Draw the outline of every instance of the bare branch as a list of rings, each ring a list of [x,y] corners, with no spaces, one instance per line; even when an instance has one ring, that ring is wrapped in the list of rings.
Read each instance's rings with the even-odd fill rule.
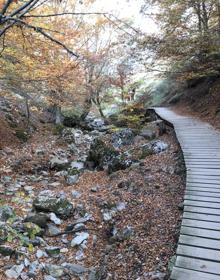
[[[53,42],[65,49],[68,53],[77,58],[79,58],[79,55],[70,50],[67,46],[58,40],[49,35],[48,33],[44,32],[43,28],[37,27],[29,24],[17,18],[9,17],[7,17],[7,19],[14,22],[13,24],[18,23],[19,23],[28,28],[32,29],[36,32],[41,34],[48,39]],[[1,37],[1,32],[0,35]]]
[[[30,5],[31,5],[32,2],[35,2],[35,0],[29,0],[29,1],[25,3],[25,4],[21,6],[10,14],[10,17],[12,17],[16,15],[22,11]],[[38,2],[40,0],[36,1]]]
[[[77,16],[82,15],[105,15],[108,13],[94,12],[88,12],[90,13],[83,12],[85,13],[81,12],[77,13],[71,12],[66,12],[62,13],[53,14],[39,15],[28,15],[23,17],[30,18],[38,18],[53,17],[62,16],[69,15],[73,15]]]
[[[1,16],[4,15],[8,8],[12,2],[14,0],[7,0],[5,4],[2,9],[1,14],[0,12]]]

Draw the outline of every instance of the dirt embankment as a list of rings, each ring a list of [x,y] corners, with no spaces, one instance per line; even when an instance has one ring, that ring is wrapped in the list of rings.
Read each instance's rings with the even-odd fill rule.
[[[178,89],[183,93],[175,104],[170,104],[174,110],[180,114],[189,115],[196,117],[211,124],[216,128],[220,129],[220,76],[210,76],[196,79],[188,81],[186,87]]]

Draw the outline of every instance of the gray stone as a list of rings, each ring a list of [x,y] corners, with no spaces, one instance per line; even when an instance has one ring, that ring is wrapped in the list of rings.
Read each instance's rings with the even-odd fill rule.
[[[71,246],[73,247],[78,246],[83,243],[83,242],[89,238],[89,234],[86,232],[81,232],[79,233],[76,234],[76,237],[73,238],[71,242]]]
[[[44,278],[44,280],[56,280],[58,278],[55,278],[50,275],[45,275]]]
[[[66,181],[68,185],[73,185],[77,183],[79,179],[79,175],[77,174],[75,175],[70,175],[66,177]]]
[[[53,236],[59,234],[61,231],[59,228],[51,224],[48,224],[47,233],[49,236]]]
[[[9,269],[5,271],[6,276],[9,278],[17,279],[21,274],[24,268],[24,264],[19,264],[21,265],[14,265]]]
[[[50,213],[49,216],[51,221],[55,223],[53,224],[60,225],[61,225],[62,222],[61,219],[58,218],[55,213]]]
[[[48,216],[44,213],[29,213],[27,217],[24,220],[24,222],[30,222],[35,224],[43,228],[45,228],[47,225],[48,220],[49,220]]]
[[[15,214],[13,210],[10,206],[6,205],[2,206],[0,208],[0,221],[5,222],[9,219],[15,216]]]
[[[63,198],[58,198],[50,196],[44,196],[40,195],[33,201],[33,205],[36,210],[46,212],[52,212],[64,218],[66,218],[70,216],[73,210],[73,206],[67,199]]]
[[[88,270],[88,269],[82,266],[77,264],[67,263],[63,263],[62,266],[67,269],[70,274],[76,276],[83,274],[89,271]]]
[[[11,256],[15,254],[17,252],[15,250],[8,246],[1,245],[0,248],[0,254],[3,256]]]
[[[71,192],[73,193],[72,194],[73,198],[77,199],[81,197],[81,193],[75,190]]]
[[[74,162],[71,162],[70,166],[72,167],[70,168],[76,169],[80,171],[84,169],[84,163],[82,162],[76,161],[72,161]]]
[[[123,128],[113,133],[111,137],[111,141],[114,147],[118,148],[125,145],[129,145],[133,143],[135,135],[131,128]]]
[[[140,136],[144,137],[145,139],[150,140],[154,139],[156,137],[156,133],[154,129],[147,128],[143,128],[140,132]]]
[[[60,253],[60,248],[58,247],[46,247],[45,250],[48,255],[54,257],[58,256]]]
[[[43,250],[38,249],[36,253],[36,257],[39,259],[43,257],[47,257],[47,256],[46,252],[42,251]]]
[[[65,267],[56,265],[50,264],[45,264],[44,268],[45,268],[46,273],[55,278],[58,278],[64,276],[65,272],[64,273],[64,268]]]
[[[50,168],[54,170],[60,171],[64,170],[68,168],[69,164],[68,160],[66,159],[67,158],[61,159],[57,157],[53,157],[50,161]]]
[[[32,262],[29,267],[28,275],[31,277],[35,277],[36,274],[39,268],[39,264],[40,265],[38,261],[37,260],[33,262]]]

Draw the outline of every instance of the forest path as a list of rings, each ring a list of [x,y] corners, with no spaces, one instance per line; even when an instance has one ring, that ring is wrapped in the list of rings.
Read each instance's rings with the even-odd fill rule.
[[[183,217],[177,251],[177,259],[171,277],[172,280],[194,280],[198,279],[203,280],[220,280],[220,185],[220,132],[216,130],[210,125],[204,122],[197,120],[193,117],[181,116],[166,108],[153,108],[158,116],[173,125],[179,142],[183,152],[186,168],[186,187],[184,201],[184,208]]]

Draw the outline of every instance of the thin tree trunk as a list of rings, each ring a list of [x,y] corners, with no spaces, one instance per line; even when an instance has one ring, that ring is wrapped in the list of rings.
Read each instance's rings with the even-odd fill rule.
[[[28,128],[29,127],[30,121],[30,111],[28,99],[26,96],[25,101],[26,109],[27,123]]]

